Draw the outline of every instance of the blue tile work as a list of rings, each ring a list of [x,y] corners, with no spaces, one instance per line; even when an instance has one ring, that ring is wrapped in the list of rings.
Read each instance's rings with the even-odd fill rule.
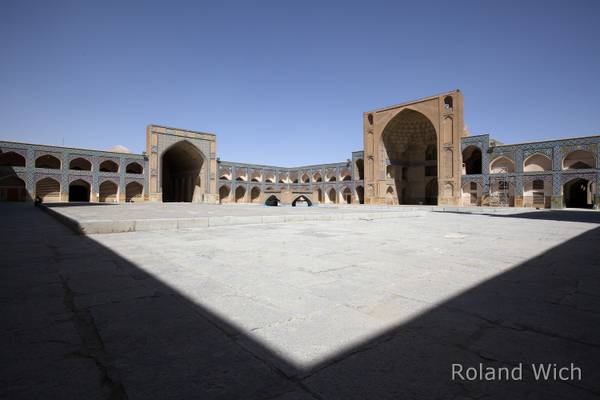
[[[286,189],[296,192],[310,192],[320,188],[323,194],[334,188],[339,196],[347,187],[351,192],[353,199],[357,197],[357,188],[364,188],[363,180],[359,179],[356,164],[356,160],[364,160],[362,151],[355,151],[346,162],[311,165],[290,168],[265,165],[252,164],[224,161],[218,161],[218,172],[219,180],[217,189],[219,190],[224,186],[228,187],[233,194],[239,186],[245,187],[246,193],[256,186],[263,192],[268,189],[279,190]],[[280,178],[286,179],[292,175],[298,178],[299,183],[279,183]],[[251,182],[251,175],[256,172],[260,174],[262,178],[260,182]],[[275,183],[265,182],[266,177],[272,174],[275,178]],[[222,179],[223,171],[230,172],[231,179]],[[312,179],[319,172],[323,182],[316,182]],[[300,182],[305,173],[310,178],[308,183]],[[240,181],[235,179],[240,175],[245,175],[246,181]],[[325,181],[332,176],[336,177],[334,182]],[[349,176],[349,180],[342,180],[344,176]]]
[[[97,150],[72,148],[56,146],[4,141],[0,141],[0,152],[13,152],[23,155],[26,160],[26,167],[0,168],[0,178],[10,175],[15,175],[22,179],[25,183],[26,188],[32,198],[35,191],[35,186],[38,181],[48,177],[57,180],[60,184],[61,193],[68,193],[70,183],[79,179],[89,182],[92,193],[98,193],[100,184],[108,179],[114,182],[119,186],[119,193],[125,194],[127,184],[134,181],[142,184],[146,194],[148,177],[147,169],[147,157],[143,154],[121,153]],[[60,169],[35,168],[36,159],[44,155],[51,155],[59,159],[61,163]],[[92,171],[69,170],[70,161],[80,157],[92,162]],[[119,167],[118,172],[99,172],[99,164],[107,160],[111,160],[117,163]],[[143,168],[143,174],[125,174],[126,166],[132,162],[138,162]]]
[[[473,181],[481,184],[483,188],[483,194],[488,196],[490,189],[490,183],[500,178],[515,182],[515,196],[522,196],[524,185],[536,179],[542,179],[547,184],[551,184],[553,197],[562,197],[562,186],[569,181],[579,177],[595,182],[596,196],[600,198],[600,136],[593,136],[505,145],[501,144],[493,146],[488,134],[461,138],[461,150],[473,144],[482,150],[482,175],[462,175],[462,184]],[[584,150],[596,155],[596,168],[589,169],[567,170],[562,170],[563,158],[574,150]],[[543,154],[552,160],[552,171],[528,172],[523,172],[523,166],[526,159],[535,154]],[[501,156],[506,157],[513,161],[515,166],[515,172],[504,174],[490,174],[490,163]]]
[[[562,196],[562,188],[565,183],[576,178],[583,178],[595,182],[596,197],[600,197],[600,136],[594,136],[505,145],[491,141],[489,135],[484,134],[461,138],[461,150],[473,145],[482,150],[482,173],[475,175],[462,175],[462,183],[475,182],[481,185],[483,195],[489,195],[491,184],[502,178],[514,183],[516,196],[522,196],[525,185],[536,179],[542,179],[546,185],[552,185],[552,196],[558,198]],[[100,184],[108,180],[112,181],[119,186],[119,193],[125,193],[127,184],[134,182],[142,184],[146,194],[150,174],[157,175],[157,170],[149,171],[147,157],[143,154],[133,154],[4,141],[0,141],[0,152],[12,151],[23,156],[26,160],[26,167],[0,167],[0,178],[10,175],[19,176],[25,183],[27,191],[32,195],[35,191],[35,184],[41,179],[48,177],[55,179],[61,183],[61,192],[68,193],[69,184],[79,178],[90,184],[92,192],[98,193]],[[268,187],[276,191],[284,188],[299,192],[307,192],[320,188],[324,193],[334,187],[339,196],[346,187],[351,191],[353,197],[357,197],[357,188],[364,190],[364,182],[358,178],[356,161],[360,159],[364,161],[363,151],[357,151],[345,162],[302,166],[291,168],[223,161],[218,162],[218,189],[226,185],[233,193],[237,187],[242,186],[248,191],[255,187],[259,187],[263,193]],[[596,155],[596,169],[562,170],[562,163],[565,156],[574,150],[586,150]],[[535,154],[542,154],[552,159],[552,167],[551,171],[523,172],[523,166],[526,159]],[[515,173],[499,174],[490,174],[490,163],[501,155],[513,161],[515,166]],[[53,155],[61,161],[61,169],[35,168],[35,159],[46,154]],[[92,163],[92,171],[75,171],[69,169],[69,161],[79,157],[85,158]],[[120,166],[118,172],[99,172],[99,164],[107,160],[112,160]],[[143,174],[126,174],[126,166],[132,162],[136,162],[143,166]],[[279,183],[279,178],[291,176],[298,176],[299,183]],[[231,179],[221,179],[221,169],[229,170]],[[251,182],[252,173],[259,173],[262,178],[259,182]],[[274,183],[265,183],[265,177],[272,173],[276,179]],[[236,178],[241,171],[247,178],[243,181],[237,181]],[[315,182],[313,178],[317,172],[322,176],[322,182]],[[304,183],[299,180],[306,173],[309,177],[309,183]],[[328,176],[336,176],[335,182],[328,182]],[[341,180],[348,174],[350,180]]]

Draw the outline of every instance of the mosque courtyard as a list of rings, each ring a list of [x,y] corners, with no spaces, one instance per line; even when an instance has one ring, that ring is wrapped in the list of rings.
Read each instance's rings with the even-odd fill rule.
[[[343,399],[598,398],[600,391],[600,215],[597,211],[512,209],[508,212],[481,209],[476,213],[429,207],[323,207],[299,208],[236,206],[205,208],[160,204],[162,211],[142,209],[148,205],[59,207],[48,213],[27,204],[0,204],[2,337],[1,398],[124,399]],[[523,364],[522,379],[493,381],[453,379],[453,364],[465,367],[513,368]],[[536,380],[530,366],[537,363],[580,368],[581,378]],[[106,227],[120,223],[127,227],[113,233]],[[158,219],[151,224],[125,222]],[[82,226],[98,228],[78,234]]]

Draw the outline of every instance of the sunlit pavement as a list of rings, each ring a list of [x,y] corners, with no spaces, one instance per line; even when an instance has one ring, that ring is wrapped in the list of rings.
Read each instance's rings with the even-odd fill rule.
[[[600,234],[598,213],[573,211],[489,216],[433,213],[413,218],[228,226],[198,229],[78,236],[30,205],[0,205],[2,248],[2,376],[0,398],[194,398],[319,399],[480,398],[597,398],[600,393]],[[526,367],[522,381],[470,382],[451,380],[451,364],[509,366],[544,362],[579,366],[583,372],[582,380],[535,381]]]

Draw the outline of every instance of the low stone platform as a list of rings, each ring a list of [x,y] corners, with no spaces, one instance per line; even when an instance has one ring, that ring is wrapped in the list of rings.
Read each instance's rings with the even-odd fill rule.
[[[424,216],[433,207],[411,206],[371,206],[335,207],[331,206],[319,207],[272,207],[252,205],[219,205],[184,203],[133,203],[117,204],[95,203],[55,203],[42,206],[45,210],[75,231],[82,234],[99,234],[144,231],[171,230],[193,228],[204,228],[228,225],[263,224],[311,221],[367,220]]]

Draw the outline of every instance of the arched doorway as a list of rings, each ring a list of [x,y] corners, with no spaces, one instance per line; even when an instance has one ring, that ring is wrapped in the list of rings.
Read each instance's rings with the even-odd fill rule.
[[[358,179],[360,180],[364,180],[364,161],[361,159],[357,159],[356,162],[356,166],[358,174]]]
[[[337,203],[337,196],[335,188],[332,188],[327,192],[328,196],[328,202],[331,203]]]
[[[130,182],[130,183],[126,185],[126,202],[135,202],[142,201],[143,199],[143,185],[137,182]]]
[[[204,157],[196,147],[187,141],[181,141],[171,146],[162,156],[161,170],[162,182],[162,192],[163,202],[186,202],[199,201],[202,190],[200,172],[204,161]]]
[[[250,196],[250,201],[251,203],[255,203],[259,202],[260,196],[260,188],[258,187],[254,187],[251,189]]]
[[[302,195],[300,196],[299,196],[292,202],[292,206],[294,207],[299,206],[308,206],[308,207],[312,206],[312,202],[306,196]]]
[[[236,203],[245,201],[244,200],[244,196],[245,198],[246,191],[245,187],[241,186],[238,186],[235,191],[235,201]]]
[[[593,208],[593,203],[590,189],[592,185],[588,180],[581,178],[577,178],[568,182],[564,185],[563,194],[565,205],[568,208]]]
[[[83,180],[79,179],[70,183],[69,187],[69,191],[68,202],[90,202],[90,187],[89,183]]]
[[[118,201],[118,185],[113,182],[108,180],[101,183],[99,187],[99,202],[114,202]]]
[[[398,204],[419,204],[430,203],[437,204],[437,192],[427,188],[434,177],[437,183],[437,136],[435,128],[431,122],[425,115],[410,109],[405,109],[394,117],[383,130],[381,148],[383,161],[388,165],[389,179],[393,180]],[[435,199],[430,198],[431,194],[435,194]]]
[[[42,202],[60,202],[60,183],[56,180],[52,178],[47,177],[39,180],[36,184],[36,197],[40,198]]]
[[[0,179],[0,201],[17,202],[22,202],[26,201],[27,197],[27,193],[24,181],[16,176],[11,176]]]
[[[348,204],[352,204],[352,193],[350,189],[346,187],[346,188],[343,189],[342,194],[342,198],[344,203]]]
[[[278,206],[280,201],[279,200],[275,195],[270,195],[265,202],[265,205],[268,206]]]
[[[477,146],[471,145],[462,150],[463,168],[463,174],[467,175],[478,174],[482,174],[482,152]]]
[[[323,203],[324,201],[323,196],[323,192],[320,187],[319,189],[318,187],[317,192],[317,198],[319,203]]]
[[[361,186],[357,186],[356,189],[357,196],[358,198],[359,204],[364,204],[364,188]]]
[[[220,203],[225,203],[229,202],[229,197],[231,193],[231,192],[230,188],[226,185],[224,185],[219,188],[219,199]]]
[[[426,195],[425,202],[424,204],[429,205],[436,205],[437,203],[438,191],[438,183],[436,178],[434,178],[429,181],[426,186],[425,191]]]
[[[467,182],[462,185],[462,206],[475,206],[480,205],[481,199],[481,185],[476,182],[472,181],[471,182]]]

